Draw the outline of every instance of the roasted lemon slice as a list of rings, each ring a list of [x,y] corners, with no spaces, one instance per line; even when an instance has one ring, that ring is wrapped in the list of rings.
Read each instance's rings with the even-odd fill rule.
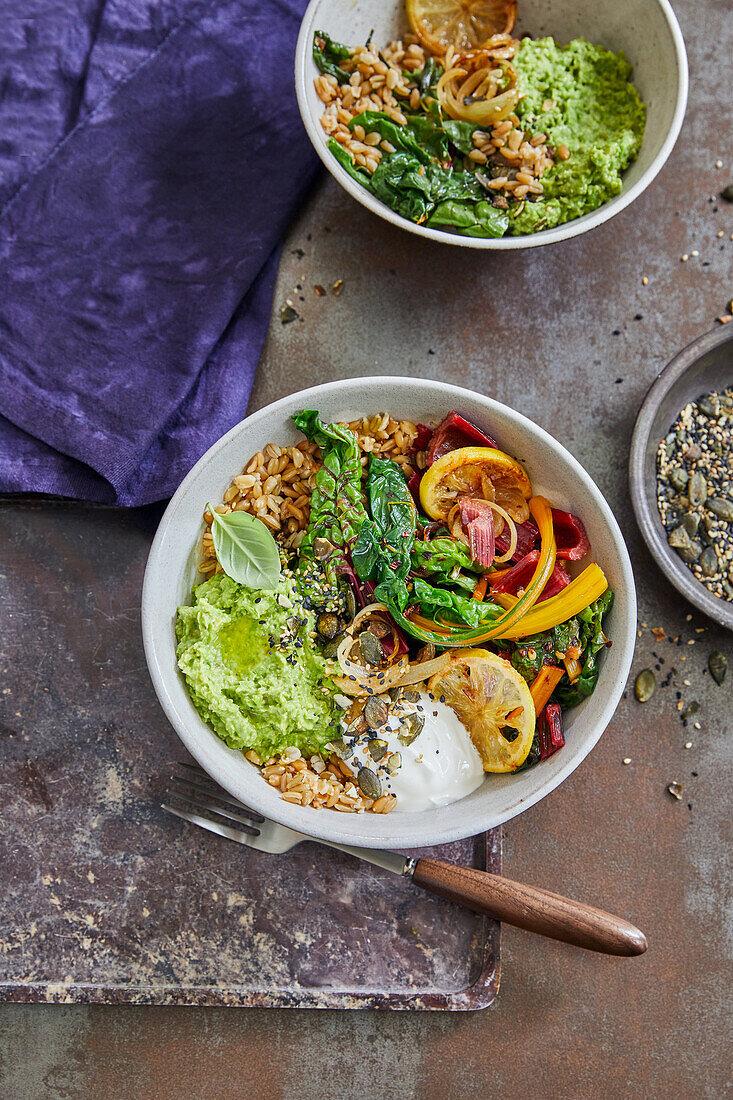
[[[518,462],[500,450],[488,447],[467,447],[454,450],[441,457],[425,472],[420,483],[420,501],[425,512],[433,519],[445,521],[461,496],[468,496],[486,499],[500,505],[517,523],[525,522],[529,516],[528,500],[532,495],[532,487],[526,472]]]
[[[451,707],[468,731],[474,744],[482,759],[485,771],[495,773],[513,772],[524,762],[532,744],[535,727],[535,708],[529,688],[523,677],[507,661],[484,649],[470,648],[453,651],[448,668],[431,677],[428,682],[428,691]]]
[[[516,16],[517,5],[516,0],[407,0],[406,9],[411,28],[425,48],[436,54],[443,54],[451,44],[458,50],[476,49],[494,34],[507,34],[512,30]]]

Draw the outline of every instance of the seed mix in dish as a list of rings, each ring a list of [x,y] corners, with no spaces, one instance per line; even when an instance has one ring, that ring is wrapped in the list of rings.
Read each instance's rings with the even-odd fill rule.
[[[295,445],[267,444],[234,478],[221,503],[207,505],[201,549],[203,582],[194,588],[192,603],[177,609],[177,659],[198,712],[230,747],[241,751],[287,802],[342,812],[411,812],[451,803],[475,791],[487,773],[510,773],[539,764],[564,746],[562,713],[594,692],[607,639],[602,623],[613,598],[602,570],[590,557],[590,545],[581,519],[534,493],[528,472],[484,429],[453,410],[435,428],[384,413],[347,424],[325,424],[313,409],[292,418],[305,438]]]
[[[689,567],[695,578],[717,597],[729,601],[733,600],[733,387],[723,391],[704,395],[685,406],[657,451],[657,502],[669,544]]]

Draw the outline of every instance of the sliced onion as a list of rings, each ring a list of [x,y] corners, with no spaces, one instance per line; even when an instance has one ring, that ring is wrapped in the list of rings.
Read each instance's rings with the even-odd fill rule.
[[[491,509],[502,517],[505,521],[509,529],[510,539],[509,549],[505,554],[494,559],[494,564],[500,564],[510,560],[514,554],[517,544],[517,532],[515,522],[502,507],[493,502],[488,502]]]
[[[488,50],[471,51],[461,55],[449,50],[446,56],[445,70],[437,85],[436,92],[441,108],[450,118],[473,122],[478,127],[489,127],[510,115],[520,98],[516,72],[510,64],[508,68],[511,86],[498,94],[499,76],[504,77],[504,70],[495,66],[496,57]],[[466,103],[467,99],[475,101]]]
[[[404,654],[397,657],[399,646],[399,634],[392,620],[387,605],[379,603],[373,603],[368,605],[357,614],[345,633],[337,649],[337,658],[344,676],[333,680],[345,694],[354,695],[365,691],[369,694],[377,694],[387,691],[390,687],[394,687],[409,666],[408,658]],[[368,667],[351,660],[348,654],[357,640],[355,633],[365,620],[379,617],[384,622],[384,615],[393,634],[394,649],[388,660],[386,666]]]
[[[418,683],[428,678],[437,672],[443,671],[448,665],[451,659],[450,653],[446,652],[437,657],[428,661],[416,663],[409,666],[408,670],[395,686],[400,687]]]

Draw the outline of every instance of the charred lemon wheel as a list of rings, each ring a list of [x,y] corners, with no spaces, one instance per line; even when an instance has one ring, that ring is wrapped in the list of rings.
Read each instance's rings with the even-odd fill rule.
[[[485,771],[493,773],[513,772],[524,762],[532,744],[535,727],[535,708],[529,688],[525,680],[507,661],[484,649],[470,648],[453,651],[449,667],[428,679],[428,691],[451,707],[468,731],[474,744],[482,759]]]
[[[529,517],[528,501],[532,494],[532,486],[524,468],[510,456],[494,448],[486,447],[464,447],[450,452],[440,458],[427,469],[420,482],[420,499],[423,509],[434,520],[447,520],[452,509],[462,495],[490,500],[503,508],[515,522],[524,523]]]
[[[515,22],[517,7],[516,0],[407,0],[406,9],[411,28],[421,41],[422,45],[433,53],[442,54],[452,45],[459,50],[475,49],[495,34],[505,34],[511,31]]]

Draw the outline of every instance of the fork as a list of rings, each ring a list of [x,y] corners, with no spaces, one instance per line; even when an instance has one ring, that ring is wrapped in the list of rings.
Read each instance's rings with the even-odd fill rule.
[[[171,775],[170,795],[180,804],[161,803],[167,812],[220,836],[268,854],[282,854],[303,841],[312,841],[343,852],[410,880],[416,885],[481,914],[526,930],[590,950],[618,956],[641,955],[648,946],[643,933],[629,922],[598,909],[536,887],[530,887],[478,869],[435,859],[407,857],[395,852],[349,846],[312,837],[277,823],[250,809],[226,793],[199,766],[181,763],[182,775]]]

